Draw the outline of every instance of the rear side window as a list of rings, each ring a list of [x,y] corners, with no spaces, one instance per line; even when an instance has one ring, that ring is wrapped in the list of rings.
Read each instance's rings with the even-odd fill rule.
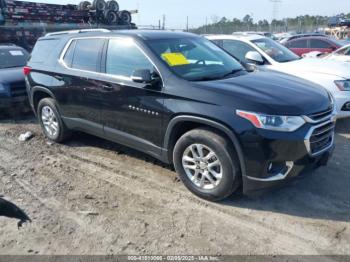
[[[94,72],[99,70],[99,64],[101,53],[104,43],[105,39],[82,39],[80,40],[76,40],[74,53],[72,62],[71,63],[71,67],[75,69],[90,71]],[[73,48],[71,44],[68,50],[69,51],[65,54],[65,58],[67,55],[67,60],[72,54],[71,53]]]
[[[38,40],[32,52],[30,62],[37,63],[44,63],[48,61],[48,58],[59,43],[61,41],[58,39],[45,39],[43,40]]]
[[[67,51],[64,56],[63,60],[65,64],[69,67],[72,67],[72,65],[74,54],[76,42],[75,40],[73,41],[72,41],[67,50]]]
[[[297,40],[293,41],[287,44],[287,47],[292,48],[306,48],[308,47],[307,40]]]
[[[332,47],[331,44],[326,41],[324,41],[316,39],[312,39],[310,43],[311,48],[330,48]]]

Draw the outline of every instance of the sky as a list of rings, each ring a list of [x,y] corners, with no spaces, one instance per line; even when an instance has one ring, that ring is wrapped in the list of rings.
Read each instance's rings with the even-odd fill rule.
[[[130,10],[139,9],[140,13],[133,16],[133,21],[141,26],[158,25],[158,21],[165,15],[166,19],[166,27],[173,29],[182,29],[186,27],[187,15],[189,18],[189,24],[190,28],[197,27],[206,23],[206,19],[210,23],[214,17],[225,17],[229,19],[236,18],[243,18],[246,14],[250,14],[255,20],[266,19],[270,21],[273,14],[273,4],[268,0],[176,0],[118,0],[121,9],[126,10]],[[313,15],[335,15],[339,13],[350,13],[350,0],[281,0],[278,10],[278,18],[293,17],[306,14]],[[69,3],[72,4],[78,4],[81,0],[30,0],[36,2],[63,4]]]

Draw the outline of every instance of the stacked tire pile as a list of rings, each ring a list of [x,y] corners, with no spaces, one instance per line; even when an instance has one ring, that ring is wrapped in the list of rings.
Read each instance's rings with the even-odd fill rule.
[[[104,0],[94,0],[92,3],[88,1],[82,1],[78,6],[78,10],[82,11],[86,11],[95,14],[91,16],[95,23],[102,23],[108,25],[129,25],[132,21],[132,17],[130,12],[125,10],[120,11],[119,5],[117,1],[113,0],[106,1]]]
[[[5,0],[0,0],[0,26],[5,24],[5,18],[6,4]]]
[[[119,11],[119,4],[113,0],[108,1],[100,0],[94,0],[93,2],[83,1],[78,5],[69,5],[47,4],[9,0],[0,0],[0,24],[9,24],[13,25],[26,23],[45,22],[43,23],[54,24],[63,23],[68,24],[95,23],[107,25],[130,25],[132,20],[130,12],[126,11]]]

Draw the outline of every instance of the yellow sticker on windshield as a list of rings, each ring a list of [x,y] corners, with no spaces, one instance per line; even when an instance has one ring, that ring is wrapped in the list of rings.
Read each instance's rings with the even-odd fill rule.
[[[165,60],[170,66],[177,66],[190,64],[190,63],[185,56],[181,53],[163,53],[162,56]]]

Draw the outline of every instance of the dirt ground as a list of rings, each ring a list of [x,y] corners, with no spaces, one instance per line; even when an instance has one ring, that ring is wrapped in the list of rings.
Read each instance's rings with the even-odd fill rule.
[[[0,119],[0,193],[26,211],[33,221],[17,231],[17,221],[0,217],[0,254],[95,254],[184,254],[199,255],[206,254],[219,255],[276,254],[280,255],[327,254],[350,254],[350,120],[340,121],[337,127],[335,154],[328,167],[320,169],[299,180],[294,181],[286,187],[276,190],[255,198],[235,196],[222,203],[209,203],[194,196],[176,179],[176,174],[172,169],[145,155],[113,143],[84,134],[76,134],[72,140],[64,145],[52,144],[46,140],[32,116],[18,121]],[[18,136],[26,131],[32,131],[36,136],[28,142],[19,142]]]

